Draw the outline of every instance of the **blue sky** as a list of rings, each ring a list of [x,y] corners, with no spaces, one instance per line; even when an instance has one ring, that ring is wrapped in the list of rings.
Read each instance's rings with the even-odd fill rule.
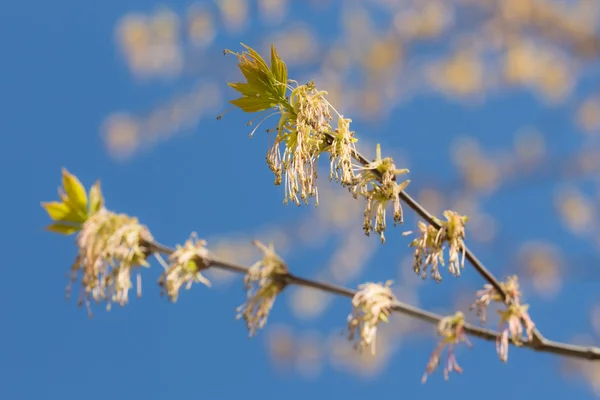
[[[64,0],[55,2],[8,2],[0,15],[0,47],[3,51],[0,81],[0,176],[3,187],[4,290],[0,291],[2,326],[0,333],[0,397],[7,399],[73,398],[162,399],[177,397],[227,399],[246,397],[301,399],[309,397],[449,397],[498,399],[539,397],[588,399],[595,398],[585,385],[562,378],[558,357],[512,348],[508,366],[498,362],[492,343],[473,340],[474,349],[459,352],[459,361],[466,372],[445,383],[438,372],[424,386],[419,381],[434,343],[426,330],[422,340],[404,340],[383,372],[371,379],[362,379],[327,365],[315,380],[278,372],[266,353],[266,331],[249,341],[243,323],[234,319],[236,307],[245,299],[240,282],[210,290],[199,287],[183,294],[175,306],[159,296],[155,286],[156,270],[146,278],[144,297],[107,313],[97,305],[93,321],[72,301],[64,302],[65,275],[75,255],[73,239],[50,234],[42,230],[48,221],[38,202],[55,199],[62,166],[79,176],[87,187],[100,177],[109,209],[138,216],[163,244],[181,243],[194,229],[203,237],[224,236],[231,232],[255,232],[267,221],[300,221],[308,210],[281,206],[282,188],[273,187],[263,158],[267,143],[263,135],[248,139],[244,116],[232,111],[222,122],[206,117],[192,135],[179,135],[122,163],[109,157],[98,130],[106,115],[120,109],[144,111],[187,81],[143,85],[132,79],[113,41],[113,25],[126,11],[150,11],[156,5],[140,1],[105,3]],[[490,148],[511,146],[513,132],[523,124],[538,124],[548,135],[548,148],[553,155],[570,154],[580,144],[567,109],[545,109],[527,94],[512,93],[494,97],[481,108],[465,107],[435,96],[422,96],[398,108],[389,119],[377,123],[355,120],[356,132],[409,154],[413,181],[439,173],[450,180],[448,148],[454,136],[471,132]],[[502,221],[501,238],[512,244],[531,237],[557,242],[574,254],[589,254],[592,250],[564,232],[553,214],[551,185],[537,185],[516,191],[502,192],[482,203],[485,210]],[[588,314],[597,296],[597,275],[592,268],[580,277],[567,280],[558,299],[546,301],[531,296],[532,313],[541,330],[554,340],[570,340],[574,334],[591,331]],[[325,332],[343,325],[349,304],[338,298],[317,321],[295,322],[285,298],[278,300],[270,321]],[[472,270],[466,269],[465,285],[449,278],[442,287],[428,281],[418,290],[422,305],[440,308],[450,304],[457,290],[481,284]],[[407,252],[398,229],[374,260],[363,280],[395,278],[385,267],[397,263],[397,251]],[[313,276],[326,254],[319,251],[307,254],[291,253],[288,262],[299,275]],[[472,245],[491,269],[501,276],[512,272],[505,256],[484,245]],[[219,49],[235,46],[239,38],[223,37],[214,45],[214,57],[222,57]],[[175,10],[187,3],[171,2]],[[243,40],[251,45],[255,32]]]

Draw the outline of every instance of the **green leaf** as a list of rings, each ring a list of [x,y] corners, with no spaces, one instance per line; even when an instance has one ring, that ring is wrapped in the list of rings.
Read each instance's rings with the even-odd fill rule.
[[[72,175],[63,167],[62,173],[63,175],[62,182],[65,193],[68,200],[64,199],[62,200],[75,211],[80,212],[87,216],[87,205],[88,201],[86,191],[84,187],[76,176]]]
[[[90,189],[89,194],[89,214],[90,216],[94,214],[102,208],[104,204],[104,199],[102,194],[101,189],[100,181],[96,181]]]
[[[259,53],[258,53],[252,48],[242,43],[240,43],[248,52],[251,57],[257,62],[261,70],[266,71],[267,71],[268,74],[269,69],[266,63]]]
[[[239,67],[242,73],[246,79],[248,83],[254,90],[258,92],[263,93],[269,90],[271,84],[270,69],[263,70],[257,67],[257,64],[249,61],[239,62]]]
[[[246,54],[242,53],[242,55],[238,56],[239,62],[238,66],[247,80],[248,84],[252,85],[259,92],[263,93],[271,88],[274,81],[274,78],[268,66],[264,60],[256,51],[242,43],[242,46],[247,50]]]
[[[241,82],[239,83],[228,83],[228,85],[241,94],[246,97],[256,97],[256,96],[261,94],[263,92],[255,89],[257,88],[247,83],[243,83]]]
[[[71,209],[67,204],[60,202],[42,202],[41,205],[46,211],[51,219],[55,221],[69,222],[74,223],[84,223],[87,219],[78,213]]]
[[[270,108],[275,106],[276,104],[271,101],[271,99],[254,98],[246,97],[242,97],[229,102],[242,110],[246,112],[251,113],[262,111]]]
[[[247,82],[233,83],[228,83],[228,85],[240,93],[243,97],[229,102],[244,111],[251,113],[262,111],[272,107],[284,101],[287,90],[287,68],[285,64],[279,57],[274,46],[271,47],[271,67],[269,67],[263,58],[252,48],[242,43],[245,51],[236,54],[238,58],[238,65]]]
[[[61,202],[42,202],[41,205],[47,212],[49,216],[52,220],[63,220],[72,210],[65,204]]]
[[[271,47],[271,71],[276,81],[280,84],[277,88],[279,94],[284,97],[287,90],[288,73],[286,64],[280,58],[277,53],[274,44]]]
[[[60,223],[55,223],[50,225],[46,227],[46,230],[57,233],[65,235],[70,235],[79,231],[83,227],[80,225],[76,225],[59,222]]]

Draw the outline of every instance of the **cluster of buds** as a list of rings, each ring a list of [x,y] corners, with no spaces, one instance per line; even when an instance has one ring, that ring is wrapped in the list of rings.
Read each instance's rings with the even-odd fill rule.
[[[521,298],[522,294],[520,290],[517,276],[513,275],[500,285],[506,295],[506,299],[490,284],[485,284],[483,288],[476,293],[477,299],[471,308],[475,308],[478,315],[483,323],[485,323],[486,317],[486,310],[491,302],[506,304],[506,309],[497,311],[500,314],[499,327],[501,334],[496,341],[496,346],[499,357],[503,362],[507,362],[508,358],[509,339],[517,346],[521,346],[525,340],[531,340],[535,325],[528,313],[529,304],[521,304]],[[527,338],[524,337],[526,332]]]
[[[359,352],[369,347],[373,355],[375,354],[376,344],[376,335],[378,326],[381,321],[388,322],[388,317],[396,300],[390,287],[393,281],[387,281],[384,285],[376,283],[366,283],[359,286],[359,289],[352,299],[352,310],[347,319],[348,339],[354,342],[354,346]]]
[[[183,246],[178,245],[176,249],[168,258],[168,264],[163,274],[159,279],[159,284],[163,290],[161,294],[167,293],[169,300],[173,302],[177,301],[181,287],[185,284],[188,291],[193,283],[199,282],[209,287],[211,286],[210,281],[200,272],[210,267],[210,254],[206,246],[207,242],[203,240],[198,240],[196,233],[192,233],[191,237],[185,242]]]
[[[449,372],[455,371],[462,374],[462,369],[457,362],[454,352],[454,346],[463,342],[467,344],[471,348],[471,344],[468,339],[464,330],[464,314],[460,311],[452,315],[441,319],[437,328],[438,333],[442,338],[439,344],[433,352],[427,365],[426,370],[422,378],[422,382],[425,383],[428,376],[436,370],[440,363],[442,352],[444,348],[448,347],[447,361],[443,371],[445,380],[449,380]]]
[[[259,329],[263,328],[267,321],[268,316],[278,294],[282,292],[287,285],[285,278],[288,273],[288,269],[285,263],[275,252],[272,244],[268,247],[258,241],[254,241],[254,245],[258,247],[263,253],[263,258],[250,267],[244,278],[244,285],[247,291],[247,299],[245,303],[237,308],[238,313],[237,318],[242,318],[245,322],[249,332],[249,336],[254,336]]]
[[[446,210],[443,214],[447,221],[439,221],[441,227],[438,229],[419,220],[418,226],[420,231],[419,237],[413,240],[409,246],[415,248],[414,253],[414,263],[413,268],[416,274],[420,275],[425,279],[427,276],[427,270],[430,266],[430,276],[438,282],[442,279],[439,270],[439,266],[445,266],[444,251],[447,243],[449,249],[448,270],[454,276],[460,276],[461,268],[464,268],[465,252],[464,240],[465,238],[465,225],[468,217],[462,216],[455,212]]]
[[[396,183],[397,175],[407,174],[409,169],[397,169],[391,157],[382,158],[380,145],[378,144],[376,148],[376,157],[374,161],[363,167],[356,167],[361,171],[356,178],[351,190],[355,198],[360,195],[366,198],[367,202],[364,214],[364,220],[363,229],[367,237],[373,230],[380,235],[383,244],[385,241],[384,233],[386,229],[386,209],[389,202],[393,202],[394,211],[393,216],[394,226],[398,223],[403,223],[403,211],[400,202],[399,195],[409,184],[411,180],[406,180],[399,184]],[[375,226],[373,229],[373,218],[375,221]]]

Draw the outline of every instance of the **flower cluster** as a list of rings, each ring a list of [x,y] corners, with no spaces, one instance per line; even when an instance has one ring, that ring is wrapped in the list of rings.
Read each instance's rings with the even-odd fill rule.
[[[462,369],[457,362],[454,352],[454,346],[463,342],[472,347],[464,331],[464,314],[460,311],[452,315],[441,319],[437,326],[438,333],[442,338],[439,344],[431,355],[421,382],[425,383],[428,376],[439,366],[442,352],[447,345],[448,352],[446,365],[443,370],[445,380],[449,379],[449,373],[455,371],[462,374]]]
[[[287,285],[285,278],[289,272],[284,262],[275,252],[272,244],[268,247],[258,241],[254,241],[254,245],[258,247],[263,253],[263,258],[250,267],[244,278],[244,285],[247,291],[247,298],[246,303],[237,308],[238,313],[237,318],[243,318],[249,331],[249,336],[254,336],[258,329],[263,328],[267,321],[269,313],[275,301],[277,295],[282,292]]]
[[[87,219],[75,240],[79,251],[71,270],[71,282],[66,290],[69,296],[71,283],[75,282],[81,273],[81,284],[83,291],[80,295],[79,304],[85,302],[91,317],[90,304],[90,298],[98,302],[103,300],[107,302],[107,309],[111,308],[111,302],[116,302],[123,306],[128,302],[128,291],[132,287],[131,273],[134,268],[150,266],[146,261],[149,251],[146,245],[154,239],[146,226],[140,224],[136,218],[121,214],[116,214],[103,208]],[[141,296],[141,277],[138,272],[137,284],[138,296]]]
[[[123,214],[117,214],[106,209],[99,182],[94,183],[87,194],[84,187],[76,177],[63,168],[62,175],[62,186],[59,190],[60,202],[47,202],[42,205],[54,223],[48,226],[47,230],[66,235],[77,233],[76,242],[78,249],[78,254],[71,268],[71,277],[67,289],[67,297],[70,296],[71,286],[81,274],[81,289],[78,305],[85,303],[91,318],[90,300],[106,302],[109,310],[113,301],[123,306],[127,303],[129,290],[132,286],[131,273],[134,268],[149,266],[146,259],[150,251],[146,245],[154,240],[147,227],[139,223],[137,219]],[[141,297],[141,276],[138,272],[137,281],[137,293]]]
[[[230,103],[246,112],[252,113],[271,109],[275,111],[264,119],[280,113],[279,122],[277,126],[275,139],[267,154],[267,164],[275,175],[275,184],[280,185],[285,177],[285,192],[284,203],[291,201],[299,205],[303,202],[307,205],[309,197],[317,197],[316,179],[317,177],[316,162],[326,145],[325,134],[331,132],[329,104],[324,98],[325,92],[318,92],[313,83],[305,85],[298,85],[294,88],[288,84],[287,67],[277,54],[274,46],[271,47],[271,64],[270,68],[260,55],[250,47],[244,46],[246,51],[241,53],[225,52],[237,55],[239,67],[247,82],[228,84],[243,96]],[[289,88],[291,93],[288,100],[286,95]],[[286,147],[281,155],[282,143]]]
[[[191,236],[182,246],[178,245],[176,250],[169,256],[167,268],[159,279],[159,284],[163,290],[161,294],[167,293],[169,300],[176,302],[178,298],[179,292],[182,286],[186,284],[186,289],[189,290],[194,282],[199,282],[209,287],[211,286],[210,281],[200,273],[210,267],[210,254],[206,246],[207,242],[203,240],[198,240],[197,235],[193,232]]]
[[[370,346],[371,354],[375,354],[377,328],[380,321],[387,322],[394,303],[396,300],[390,288],[392,281],[387,281],[385,285],[374,283],[366,283],[359,286],[359,290],[354,296],[352,300],[352,312],[347,319],[348,339],[355,342],[355,348],[360,351]]]
[[[400,192],[405,189],[410,182],[410,180],[403,181],[400,185],[396,183],[396,176],[408,173],[408,169],[397,169],[392,158],[382,158],[380,145],[378,144],[376,150],[376,157],[374,161],[363,167],[357,167],[361,171],[356,178],[351,190],[356,199],[359,194],[366,198],[367,202],[366,208],[364,214],[364,220],[363,229],[367,237],[373,229],[373,219],[375,219],[375,232],[380,235],[383,244],[385,241],[384,231],[386,230],[386,208],[389,202],[393,202],[394,212],[393,216],[394,226],[398,223],[403,223],[403,214],[399,196]]]
[[[301,201],[307,204],[310,197],[315,197],[318,205],[318,195],[316,183],[317,177],[317,160],[326,147],[326,133],[331,132],[329,104],[324,98],[325,92],[318,92],[313,83],[305,85],[301,85],[292,90],[289,102],[281,107],[281,115],[274,144],[270,149],[267,156],[267,163],[276,176],[275,184],[279,184],[282,180],[282,173],[285,177],[285,195],[284,202],[292,201],[299,206]],[[282,156],[280,149],[281,142],[285,144],[285,149]]]
[[[397,169],[391,158],[382,159],[379,145],[376,160],[366,166],[354,167],[351,158],[357,158],[354,133],[350,128],[351,120],[341,116],[325,98],[327,92],[317,90],[313,81],[302,86],[290,80],[295,86],[288,84],[287,68],[272,46],[270,67],[253,49],[245,46],[246,51],[242,53],[225,52],[237,55],[240,69],[248,82],[229,84],[243,96],[230,102],[244,111],[252,113],[269,109],[274,110],[259,125],[272,115],[280,114],[273,145],[269,149],[266,157],[268,166],[274,174],[276,186],[284,183],[284,203],[307,204],[312,196],[318,206],[317,173],[318,158],[324,153],[329,153],[330,163],[330,177],[351,190],[355,197],[361,195],[367,199],[365,214],[364,230],[367,235],[374,229],[384,242],[386,208],[390,201],[394,206],[394,224],[403,222],[402,211],[398,195],[409,184],[409,180],[396,184],[396,175],[408,173],[407,169]],[[332,112],[338,115],[337,128],[331,127]],[[289,99],[284,96],[290,90]]]
[[[462,216],[455,212],[446,210],[443,214],[447,221],[440,221],[440,230],[421,221],[418,224],[420,232],[420,236],[411,242],[410,247],[414,247],[414,264],[413,268],[416,273],[424,278],[427,276],[427,268],[430,267],[430,276],[438,282],[442,279],[438,269],[440,265],[445,266],[445,261],[443,252],[447,244],[449,248],[448,268],[450,273],[455,276],[460,276],[460,271],[464,266],[465,248],[464,244],[465,234],[465,225],[468,217]],[[462,257],[459,261],[459,253],[462,253]]]
[[[345,118],[339,115],[337,127],[331,136],[331,143],[323,150],[330,153],[330,180],[335,180],[344,186],[348,187],[354,184],[356,179],[353,168],[352,157],[356,152],[355,144],[358,139],[354,138],[354,132],[350,130],[351,119]]]
[[[520,290],[517,276],[513,275],[508,278],[505,282],[501,283],[502,288],[506,294],[506,300],[491,284],[485,284],[483,289],[476,293],[477,299],[472,308],[476,309],[478,315],[481,319],[482,323],[485,323],[486,317],[486,310],[491,302],[501,303],[506,305],[506,309],[497,311],[500,315],[499,328],[501,335],[496,341],[497,353],[502,361],[507,362],[508,357],[509,337],[516,346],[522,345],[524,341],[532,338],[533,332],[535,325],[528,313],[529,304],[521,304],[521,298],[522,294]],[[524,333],[528,334],[526,340]]]

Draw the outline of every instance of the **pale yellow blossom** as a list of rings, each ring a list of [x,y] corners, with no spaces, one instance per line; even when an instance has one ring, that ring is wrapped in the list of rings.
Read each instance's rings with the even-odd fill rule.
[[[263,253],[263,259],[257,262],[249,268],[244,278],[244,285],[247,290],[247,301],[237,309],[238,313],[237,318],[243,318],[249,331],[249,336],[254,336],[258,329],[263,328],[267,321],[268,316],[278,294],[282,292],[287,285],[285,278],[288,272],[287,266],[284,262],[275,252],[272,244],[268,247],[257,241],[253,242]]]
[[[201,271],[210,267],[210,255],[208,249],[204,246],[208,243],[204,240],[198,240],[197,236],[194,232],[182,247],[178,245],[176,250],[168,257],[168,265],[163,274],[159,280],[159,284],[167,294],[169,298],[172,302],[176,302],[182,285],[186,285],[186,289],[190,289],[193,283],[198,282],[210,287],[211,285],[210,281],[202,275]]]
[[[359,290],[354,296],[352,300],[352,313],[348,316],[347,321],[348,336],[349,340],[355,342],[355,348],[360,351],[370,346],[371,353],[375,355],[377,327],[380,321],[387,322],[394,303],[396,300],[390,288],[392,281],[387,281],[385,285],[374,283],[366,283],[359,286]]]
[[[107,310],[113,301],[123,306],[128,302],[128,291],[132,287],[131,276],[132,270],[141,266],[148,267],[147,257],[150,252],[146,245],[153,240],[148,228],[140,224],[137,219],[123,214],[116,214],[103,208],[87,219],[77,237],[76,241],[79,251],[71,270],[71,282],[75,282],[80,272],[82,291],[79,298],[79,305],[85,303],[91,316],[90,299],[107,302]],[[138,296],[141,295],[141,279],[138,274]],[[66,289],[69,295],[71,283]]]

